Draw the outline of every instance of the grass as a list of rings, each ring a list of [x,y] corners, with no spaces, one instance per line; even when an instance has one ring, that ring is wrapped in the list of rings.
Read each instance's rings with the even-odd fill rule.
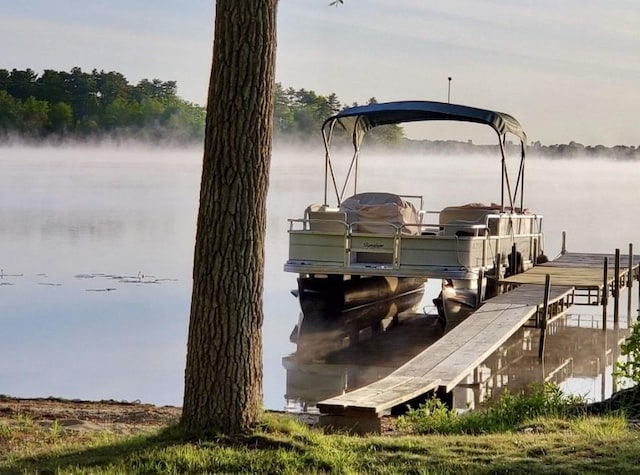
[[[423,435],[359,437],[340,434],[329,435],[303,425],[283,415],[265,414],[262,422],[250,435],[237,439],[186,440],[177,427],[169,427],[154,433],[130,437],[102,433],[82,434],[59,427],[42,427],[25,418],[12,426],[0,425],[0,473],[107,473],[265,473],[292,474],[305,473],[376,474],[407,473],[412,474],[457,473],[637,473],[640,459],[640,441],[638,432],[629,430],[623,416],[577,417],[566,419],[547,417],[533,417],[518,430],[482,435]]]
[[[16,460],[23,459],[35,459],[43,455],[53,456],[82,448],[101,446],[106,446],[119,439],[115,434],[108,432],[84,432],[67,430],[56,421],[49,424],[38,424],[28,417],[20,415],[12,423],[0,422],[0,473],[15,473],[16,469],[9,469]]]
[[[565,395],[558,386],[551,384],[533,385],[530,392],[512,395],[507,389],[495,403],[481,410],[459,413],[454,409],[449,409],[438,399],[432,399],[416,409],[409,409],[407,415],[400,417],[398,423],[400,427],[415,433],[424,434],[478,434],[504,432],[517,428],[536,418],[544,416],[550,418],[569,418],[584,414],[584,402],[582,397],[570,395]]]
[[[580,398],[566,396],[555,386],[535,387],[527,396],[506,393],[494,404],[482,410],[458,414],[434,400],[404,416],[398,423],[412,435],[356,437],[343,434],[327,434],[299,423],[284,415],[266,414],[252,433],[237,439],[221,437],[204,440],[188,440],[176,425],[143,435],[127,436],[106,432],[96,433],[68,430],[57,422],[41,425],[25,417],[19,417],[10,424],[0,422],[0,474],[29,473],[111,473],[198,473],[351,474],[370,473],[374,474],[521,473],[637,473],[640,460],[640,433],[630,429],[622,413],[599,416],[587,416]]]

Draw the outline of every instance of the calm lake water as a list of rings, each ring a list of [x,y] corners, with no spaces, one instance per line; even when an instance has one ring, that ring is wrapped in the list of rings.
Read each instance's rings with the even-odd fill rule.
[[[136,400],[158,404],[181,405],[191,283],[191,274],[202,150],[156,150],[134,147],[0,148],[0,394],[29,397]],[[380,376],[392,369],[391,357],[383,362],[372,360],[367,368],[344,361],[308,361],[302,364],[286,356],[296,351],[288,336],[298,319],[298,303],[289,291],[296,287],[296,277],[281,270],[287,255],[287,217],[299,217],[308,203],[323,201],[323,152],[275,150],[268,202],[265,293],[264,356],[265,407],[275,410],[302,404]],[[546,254],[553,258],[560,252],[562,231],[566,231],[569,251],[612,253],[616,246],[626,253],[631,242],[640,254],[640,229],[637,225],[637,206],[640,199],[640,164],[597,160],[554,160],[528,159],[525,204],[544,216]],[[614,386],[610,374],[617,347],[614,342],[626,334],[626,317],[617,333],[598,330],[600,310],[578,307],[579,314],[555,326],[549,337],[545,365],[535,364],[537,330],[523,330],[479,370],[487,381],[481,390],[459,396],[477,400],[483,391],[505,387],[517,388],[531,380],[552,379],[569,391],[597,399],[608,396]],[[422,160],[412,157],[394,162],[391,174],[388,158],[377,157],[362,168],[362,187],[424,196],[427,209],[439,209],[448,205],[500,200],[500,160],[489,158]],[[425,301],[429,303],[438,286],[430,283]],[[638,308],[636,290],[631,308]]]

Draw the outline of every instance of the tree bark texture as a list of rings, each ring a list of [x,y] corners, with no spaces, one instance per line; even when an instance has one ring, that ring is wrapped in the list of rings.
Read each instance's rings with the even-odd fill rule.
[[[194,259],[193,286],[188,341],[182,425],[191,434],[213,433],[238,434],[251,429],[259,417],[262,405],[262,336],[264,248],[266,228],[266,202],[271,151],[272,119],[274,97],[277,0],[217,0],[212,67],[208,98],[205,145]]]

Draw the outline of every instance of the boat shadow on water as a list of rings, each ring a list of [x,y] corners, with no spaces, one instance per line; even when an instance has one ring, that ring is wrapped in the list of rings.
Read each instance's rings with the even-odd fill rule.
[[[283,364],[287,372],[287,400],[302,407],[314,406],[318,401],[365,385],[387,375],[418,354],[444,334],[445,327],[435,313],[418,312],[424,297],[424,287],[393,297],[351,308],[337,310],[333,303],[329,304],[318,295],[303,299],[306,312],[301,312],[298,323],[292,331],[290,338],[297,346],[296,352],[283,358]]]

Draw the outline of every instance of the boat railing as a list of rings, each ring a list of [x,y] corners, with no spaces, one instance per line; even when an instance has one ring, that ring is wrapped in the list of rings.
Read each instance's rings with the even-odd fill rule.
[[[542,232],[541,228],[542,216],[533,214],[491,214],[485,215],[482,221],[453,220],[446,223],[432,222],[425,222],[421,219],[414,223],[407,222],[398,224],[381,220],[368,220],[348,222],[346,213],[335,210],[311,212],[306,218],[294,218],[288,219],[289,225],[289,230],[294,230],[296,223],[300,223],[303,230],[337,232],[341,233],[358,232],[364,227],[371,229],[376,229],[375,233],[386,234],[392,234],[397,233],[413,235],[439,235],[478,236],[483,235],[482,231],[488,231],[490,235],[529,234],[538,234]],[[528,232],[522,232],[514,229],[513,222],[521,222],[530,221],[532,225]],[[508,223],[510,230],[506,232],[502,232],[496,227],[501,220]],[[439,213],[434,211],[419,210],[419,215],[423,216]],[[391,233],[385,233],[384,229],[388,229]]]
[[[394,235],[400,232],[403,226],[404,225],[398,225],[394,223],[386,221],[368,220],[360,220],[350,223],[348,226],[350,233],[366,233],[386,235]],[[385,228],[391,231],[390,233],[384,232]]]
[[[448,249],[427,244],[432,240],[446,240],[455,242],[450,249],[457,257],[453,260],[462,267],[480,266],[486,269],[499,258],[504,264],[513,244],[517,241],[525,261],[531,261],[541,245],[541,215],[490,214],[485,216],[484,223],[460,220],[454,220],[446,224],[417,222],[413,223],[396,223],[378,220],[367,220],[348,222],[346,214],[336,210],[315,213],[305,218],[289,219],[290,243],[296,246],[297,258],[303,261],[325,262],[329,265],[342,265],[346,267],[368,266],[398,269],[407,265],[420,267],[428,255],[435,249]],[[517,220],[530,220],[532,225],[517,226]],[[416,261],[406,256],[406,252],[416,256]],[[478,249],[479,239],[483,242]]]
[[[289,225],[289,231],[294,231],[298,230],[305,231],[315,231],[331,233],[347,234],[349,227],[346,220],[334,219],[329,217],[325,218],[292,218],[288,219]],[[299,225],[299,229],[295,228]]]

